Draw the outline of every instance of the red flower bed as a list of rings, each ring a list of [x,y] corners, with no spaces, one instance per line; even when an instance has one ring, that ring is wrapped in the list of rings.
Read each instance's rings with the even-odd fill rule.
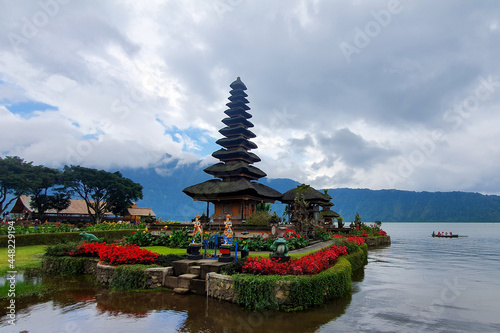
[[[111,265],[134,264],[152,264],[157,260],[158,254],[145,249],[141,249],[138,245],[120,245],[101,243],[90,243],[84,242],[76,249],[78,250],[68,253],[72,256],[86,256],[97,256],[104,262]]]
[[[263,257],[249,257],[242,268],[242,272],[249,274],[272,275],[307,275],[320,273],[331,266],[338,257],[338,256],[347,254],[347,246],[336,246],[334,245],[327,248],[305,256],[298,259],[291,259],[286,262],[280,263],[275,260]]]
[[[377,233],[382,236],[388,235],[387,234],[385,231],[381,230]]]
[[[152,264],[157,260],[158,254],[145,249],[141,249],[138,245],[132,244],[130,245],[121,245],[123,246],[109,245],[104,247],[99,250],[99,258],[103,261],[112,265],[133,264]]]
[[[353,242],[357,244],[358,246],[364,243],[366,241],[361,237],[353,235],[344,236],[340,235],[336,234],[338,235],[334,235],[333,238],[340,238],[345,239],[349,242]]]
[[[84,242],[80,245],[79,245],[76,251],[69,252],[70,257],[71,256],[85,256],[98,257],[98,253],[101,248],[107,244],[105,243],[90,242],[82,241]]]

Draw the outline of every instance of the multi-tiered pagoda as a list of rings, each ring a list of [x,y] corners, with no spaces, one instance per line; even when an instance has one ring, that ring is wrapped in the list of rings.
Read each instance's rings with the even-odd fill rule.
[[[212,216],[214,223],[223,223],[227,214],[231,214],[233,223],[239,223],[246,220],[247,216],[255,211],[257,203],[273,203],[281,198],[281,193],[265,185],[258,183],[257,180],[266,176],[264,172],[252,165],[261,159],[249,150],[256,149],[257,145],[249,140],[256,137],[254,133],[248,129],[254,126],[249,120],[252,116],[248,111],[249,110],[245,84],[239,78],[230,85],[231,89],[229,98],[230,102],[226,104],[229,108],[224,113],[228,116],[221,121],[227,126],[218,131],[225,137],[215,141],[222,147],[211,155],[221,161],[203,170],[216,178],[186,188],[182,191],[196,200],[214,203],[215,211]]]

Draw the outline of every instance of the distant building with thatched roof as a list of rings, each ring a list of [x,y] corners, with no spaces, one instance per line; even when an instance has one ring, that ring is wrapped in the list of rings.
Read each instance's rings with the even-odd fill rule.
[[[90,219],[90,217],[85,200],[81,199],[70,199],[70,205],[66,209],[59,211],[52,209],[45,212],[45,216],[47,219],[54,220],[54,219],[68,221],[84,221]],[[31,206],[31,197],[22,195],[16,201],[10,212],[10,217],[12,218],[31,219],[34,212]],[[140,221],[143,219],[148,217],[155,218],[156,216],[154,212],[151,208],[140,208],[134,203],[128,210],[128,215],[123,216],[123,220],[130,221]],[[106,219],[114,219],[115,217],[110,211],[104,215]],[[93,211],[90,207],[91,213],[93,213]]]
[[[221,121],[227,126],[218,131],[225,137],[215,142],[223,147],[211,155],[221,161],[203,170],[216,178],[186,188],[182,191],[196,201],[203,201],[214,204],[215,211],[211,216],[215,223],[223,223],[227,214],[231,214],[233,223],[239,223],[246,220],[249,215],[255,211],[257,203],[273,203],[281,198],[281,193],[265,185],[258,183],[257,180],[266,176],[265,172],[251,165],[262,160],[249,150],[256,149],[257,145],[249,140],[257,136],[248,129],[254,126],[249,120],[252,116],[247,110],[249,110],[245,84],[239,78],[231,83],[230,102],[225,104],[230,108],[224,112],[228,116]]]

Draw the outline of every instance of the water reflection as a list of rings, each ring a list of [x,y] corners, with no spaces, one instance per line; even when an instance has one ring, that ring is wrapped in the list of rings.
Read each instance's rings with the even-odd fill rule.
[[[247,311],[236,305],[193,295],[185,296],[175,295],[168,291],[152,291],[140,293],[120,292],[110,293],[109,290],[82,278],[44,278],[43,283],[54,292],[44,297],[19,298],[16,302],[18,319],[15,331],[88,333],[95,332],[263,332],[418,332],[426,331],[439,332],[500,332],[500,318],[497,314],[500,303],[500,262],[497,257],[500,250],[500,224],[454,224],[452,229],[447,225],[389,223],[383,227],[391,234],[392,246],[369,251],[368,265],[364,269],[353,273],[353,293],[345,298],[308,311],[295,313]],[[433,229],[451,230],[459,234],[468,234],[469,238],[455,239],[435,239],[429,236]],[[11,332],[4,316],[0,325],[0,332]],[[0,305],[4,308],[7,303],[3,301]]]
[[[90,279],[81,277],[67,278],[43,276],[43,285],[54,292],[41,297],[24,297],[17,300],[16,307],[18,318],[18,326],[30,332],[37,332],[39,327],[50,327],[54,331],[68,331],[68,324],[78,332],[106,331],[107,333],[118,332],[126,332],[124,325],[131,331],[187,332],[279,332],[283,331],[304,332],[314,332],[320,327],[344,314],[351,301],[351,295],[310,310],[296,313],[247,311],[237,305],[196,295],[177,295],[167,290],[139,292],[127,292],[121,291],[111,292],[107,289],[93,283]],[[362,268],[356,272],[355,277],[358,282],[364,277]],[[3,316],[0,331],[7,328],[7,318]],[[5,307],[7,303],[3,301],[0,306]]]

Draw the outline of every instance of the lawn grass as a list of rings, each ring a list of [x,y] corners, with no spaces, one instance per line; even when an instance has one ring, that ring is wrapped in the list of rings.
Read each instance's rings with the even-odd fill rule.
[[[178,254],[180,255],[185,254],[187,253],[187,249],[183,248],[170,248],[163,246],[148,246],[146,247],[141,247],[143,248],[152,251],[152,252],[164,255],[171,254]]]
[[[9,270],[21,271],[30,268],[40,267],[42,262],[42,257],[45,252],[47,245],[36,245],[30,246],[16,247],[15,251],[15,255],[14,270],[9,267],[10,263],[7,261],[11,258],[8,257],[8,248],[0,248],[0,276],[6,275]]]
[[[14,292],[16,298],[20,297],[37,295],[40,296],[47,292],[46,287],[41,284],[33,284],[28,282],[22,281],[16,281]],[[8,281],[5,281],[4,285],[0,287],[0,299],[6,299],[12,291],[10,288],[10,285]]]

